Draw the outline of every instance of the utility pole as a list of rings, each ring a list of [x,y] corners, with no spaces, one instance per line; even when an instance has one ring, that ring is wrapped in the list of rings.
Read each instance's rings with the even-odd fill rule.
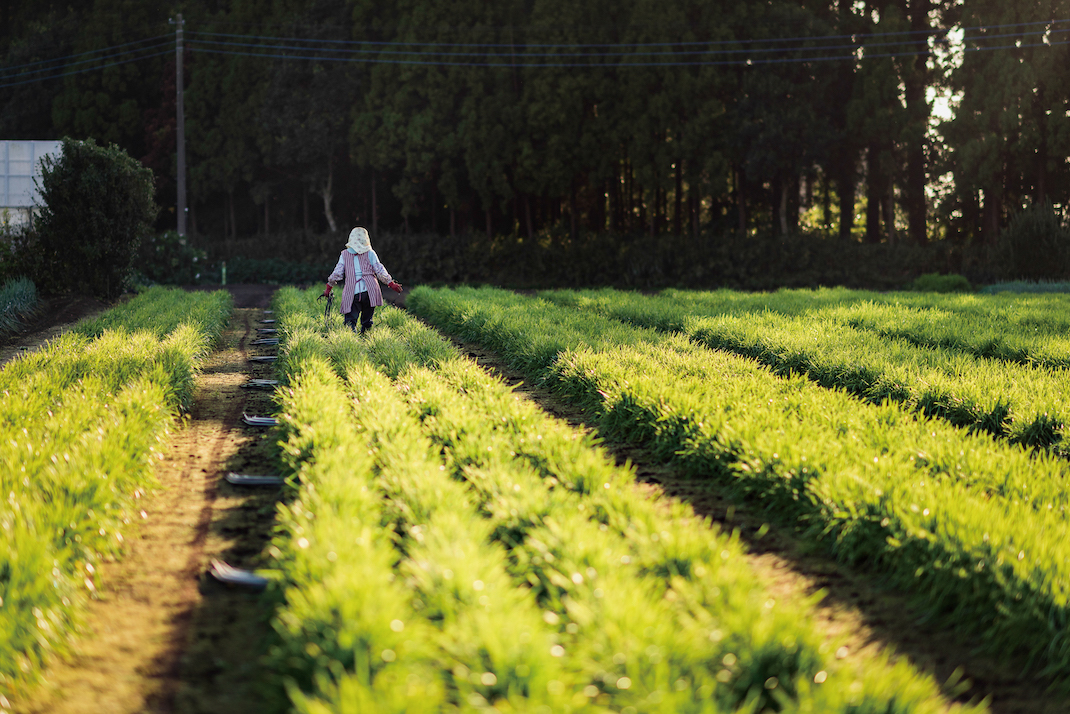
[[[178,13],[175,21],[176,29],[176,140],[177,162],[177,231],[180,236],[185,236],[187,231],[186,163],[185,148],[184,105],[183,52],[183,30],[184,22],[182,14]]]

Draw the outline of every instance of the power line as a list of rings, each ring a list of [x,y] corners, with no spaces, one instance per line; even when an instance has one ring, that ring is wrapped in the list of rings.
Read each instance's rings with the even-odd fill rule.
[[[881,42],[877,43],[805,46],[779,49],[769,48],[669,50],[636,50],[621,52],[525,52],[528,47],[550,47],[546,45],[481,45],[485,48],[505,48],[521,53],[523,58],[540,57],[590,57],[594,58],[640,56],[683,56],[705,54],[760,54],[774,52],[810,52],[844,50],[855,52],[859,50],[867,51],[877,47],[901,46],[904,42]],[[464,57],[486,58],[503,56],[486,52],[408,50],[369,48],[364,49],[334,48],[318,48],[305,45],[271,44],[217,40],[194,40],[202,45],[206,44],[251,49],[268,49],[312,52],[316,51],[350,54],[399,55]],[[231,34],[195,32],[191,35],[239,37]],[[1000,34],[982,38],[988,40],[1019,36],[1010,34]],[[318,42],[329,42],[348,45],[365,43],[346,41],[314,40]],[[636,47],[663,47],[670,43],[647,43]],[[596,47],[592,45],[553,45],[565,48]],[[281,41],[305,42],[294,38],[275,38]],[[598,47],[630,47],[633,45],[599,45]],[[1052,33],[1070,33],[1068,29],[1052,30]],[[442,47],[444,43],[429,43],[427,47]],[[1045,31],[1030,33],[1026,35],[1049,34]],[[446,45],[451,46],[476,47],[480,45]],[[909,57],[910,51],[895,54]],[[707,44],[710,43],[680,43],[684,45]],[[875,56],[872,52],[867,52],[867,56]],[[840,59],[850,59],[849,55]]]
[[[162,51],[107,64],[95,67],[90,67],[72,71],[51,75],[50,76],[0,84],[0,89],[65,77],[108,68],[142,60],[169,54],[174,50],[167,49]]]
[[[9,71],[38,65],[51,63],[81,57],[92,54],[107,52],[129,46],[158,40],[171,38],[171,34],[157,36],[129,42],[70,55],[27,63],[19,65],[13,65],[4,67],[0,67],[0,73],[10,72]]]
[[[418,66],[515,68],[595,68],[718,66],[754,66],[780,64],[815,63],[820,62],[930,56],[934,54],[932,50],[923,50],[908,52],[869,53],[819,57],[770,58],[753,58],[742,60],[673,61],[601,63],[597,62],[525,62],[522,55],[518,60],[509,59],[507,55],[481,55],[485,57],[500,57],[509,61],[496,62],[383,59],[379,57],[341,57],[283,54],[202,48],[191,42],[191,51],[198,53],[294,60],[324,61],[363,64],[384,64]],[[1022,43],[1008,45],[962,48],[966,52],[975,52],[1061,46],[1070,44],[1070,40],[1054,42]],[[596,59],[607,56],[592,54],[587,56]],[[257,45],[247,45],[253,49]]]
[[[901,42],[869,43],[780,48],[712,49],[711,45],[736,45],[759,42],[781,42],[857,38],[900,37],[923,34],[927,37],[942,34],[929,30],[854,35],[717,41],[596,44],[545,44],[463,43],[303,39],[202,32],[189,33],[193,35],[304,43],[296,45],[274,45],[251,42],[233,42],[217,40],[196,40],[189,43],[190,51],[195,53],[280,59],[420,66],[511,68],[528,68],[748,66],[925,56],[933,55],[932,49],[914,51],[873,53],[870,48],[905,44]],[[0,68],[0,80],[59,70],[63,71],[42,77],[0,83],[0,89],[95,71],[168,54],[170,49],[74,70],[70,68],[171,45],[171,35],[161,35],[62,57]],[[754,57],[746,59],[709,60],[597,62],[601,59],[655,56],[666,57],[825,51],[848,50],[846,54],[820,57]],[[1070,33],[1070,29],[1053,29],[1055,25],[1070,23],[1070,19],[963,28],[971,31],[1044,25],[1046,29],[1032,32],[964,37],[962,42],[978,42],[1014,37]],[[518,60],[499,53],[380,49],[347,49],[307,46],[308,43],[375,46],[380,47],[442,47],[504,49],[523,52]],[[709,49],[659,51],[546,53],[524,52],[525,48],[632,48],[665,46],[705,47]],[[120,49],[159,40],[168,41],[71,63],[64,67],[47,67],[4,76],[7,72]],[[963,52],[995,51],[1067,45],[1070,41],[1046,42],[1007,45],[960,47]],[[375,55],[371,57],[340,57],[215,49],[204,45],[218,45],[248,49],[291,50],[301,52]],[[383,58],[384,55],[427,57],[464,57],[508,60],[493,62]],[[526,57],[588,57],[591,62],[529,62]]]
[[[118,57],[160,48],[171,44],[174,40],[168,40],[164,42],[158,42],[153,45],[126,50],[107,55],[79,61],[60,67],[51,67],[29,70],[15,74],[4,76],[0,76],[0,80],[4,80],[58,70],[61,69],[66,70],[79,65],[87,64],[112,59]],[[4,68],[0,73],[7,71]]]
[[[195,43],[190,42],[191,53],[213,54],[295,60],[329,61],[362,64],[383,64],[425,66],[490,67],[511,68],[588,68],[717,66],[747,66],[831,61],[858,60],[855,55],[831,57],[758,59],[712,61],[663,61],[659,62],[581,63],[570,62],[550,63],[534,63],[521,60],[500,62],[401,60],[369,58],[335,57],[279,54],[208,49],[197,47]],[[930,50],[912,52],[869,54],[864,55],[862,59],[922,56],[932,55]],[[507,58],[506,54],[497,56]],[[598,55],[591,55],[596,60]]]
[[[733,45],[761,42],[775,43],[850,39],[854,44],[863,45],[868,38],[899,37],[918,35],[929,36],[943,35],[947,31],[933,29],[831,35],[816,35],[782,38],[764,38],[720,40],[608,43],[527,43],[520,45],[513,43],[487,43],[431,42],[396,40],[341,40],[271,36],[195,31],[190,34],[205,36],[292,42],[344,44],[355,45],[437,47],[441,46],[458,47],[487,47],[516,49],[522,47],[555,48],[601,48],[659,46]],[[1070,23],[1070,19],[1022,23],[1015,23],[969,27],[964,27],[963,31],[997,30],[1006,28],[1057,25]],[[1043,34],[1042,31],[1028,34]],[[248,25],[252,23],[232,23]],[[474,28],[461,28],[470,30]]]
[[[730,54],[799,51],[820,51],[836,49],[860,49],[856,45],[821,46],[778,49],[758,48],[726,50],[716,49],[672,50],[643,50],[623,52],[585,52],[563,53],[529,52],[523,50],[533,45],[517,45],[511,49],[525,57],[590,57],[669,56],[708,54]],[[256,48],[305,51],[317,51],[352,54],[439,56],[458,57],[500,57],[506,55],[483,52],[463,52],[412,50],[354,49],[317,48],[299,45],[281,45],[235,42],[216,40],[194,40],[202,44],[229,46],[244,48]],[[880,43],[884,45],[902,43]]]

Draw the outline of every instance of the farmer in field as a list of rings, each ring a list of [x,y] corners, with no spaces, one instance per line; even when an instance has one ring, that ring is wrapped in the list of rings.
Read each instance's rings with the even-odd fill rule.
[[[355,331],[359,315],[362,336],[372,327],[374,308],[384,304],[379,282],[385,284],[399,294],[403,287],[392,278],[371,247],[369,234],[364,227],[356,227],[351,231],[348,242],[327,282],[323,297],[329,296],[333,287],[344,280],[344,285],[340,309],[346,325]]]

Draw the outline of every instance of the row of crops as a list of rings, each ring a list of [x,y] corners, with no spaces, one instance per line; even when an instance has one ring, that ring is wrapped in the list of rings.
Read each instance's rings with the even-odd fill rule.
[[[811,623],[811,603],[776,601],[750,570],[736,539],[694,518],[686,508],[649,500],[632,487],[635,474],[608,459],[590,439],[556,422],[465,358],[443,337],[402,312],[384,307],[368,340],[339,328],[323,334],[314,291],[283,288],[274,303],[283,343],[279,364],[287,386],[280,391],[284,457],[292,476],[272,547],[280,602],[270,668],[285,681],[297,712],[444,711],[448,710],[673,712],[772,711],[926,712],[945,709],[935,684],[903,662],[841,660]],[[810,442],[769,454],[775,430],[751,444],[753,424],[718,441],[725,396],[748,415],[766,409],[765,399],[748,409],[738,400],[749,390],[770,390],[799,418],[811,384],[802,380],[780,380],[746,359],[719,357],[678,337],[637,329],[600,316],[496,291],[419,291],[411,294],[410,305],[443,328],[479,340],[598,412],[610,433],[656,441],[660,453],[703,471],[736,472],[745,492],[792,505],[797,518],[836,515],[846,527],[822,537],[837,524],[812,522],[813,538],[830,538],[856,554],[872,516],[857,510],[842,515],[833,500],[869,497],[862,472],[893,475],[883,463],[863,464],[822,487],[816,503],[808,483],[857,455],[844,450],[833,464]],[[916,544],[939,489],[932,483],[919,498],[926,512],[900,514],[895,488],[883,497],[895,525],[872,524],[902,538],[900,548],[947,580]],[[874,424],[910,424],[889,408],[878,411]],[[798,465],[785,487],[762,488],[781,477],[775,469]],[[731,383],[734,394],[697,393],[713,372],[712,390]],[[837,395],[863,412],[873,408]]]
[[[1067,507],[1063,371],[979,356],[967,346],[985,323],[1006,319],[984,312],[983,304],[962,298],[918,297],[918,304],[895,308],[911,316],[926,309],[960,347],[932,344],[923,329],[909,342],[848,321],[848,313],[872,326],[888,313],[890,301],[853,306],[826,293],[763,296],[763,301],[733,293],[671,294],[654,297],[611,292],[552,292],[535,299],[489,289],[417,290],[409,297],[410,308],[444,330],[493,349],[522,371],[589,410],[604,435],[647,444],[663,459],[696,478],[713,479],[843,561],[871,570],[914,595],[935,622],[979,633],[992,651],[1017,656],[1045,675],[1063,676],[1070,661],[1067,596],[1070,591],[1070,548],[1066,536]],[[1058,333],[1063,314],[1039,300],[1005,323],[1007,338],[1053,351],[1066,347]],[[941,314],[960,314],[958,329]]]
[[[0,373],[0,650],[0,693],[12,691],[19,683],[35,675],[48,653],[62,649],[77,622],[84,599],[96,589],[97,567],[102,559],[119,553],[137,498],[154,483],[153,464],[161,442],[180,409],[190,404],[196,366],[219,337],[231,313],[232,301],[227,293],[191,293],[157,287],[50,342],[45,348],[12,361]]]
[[[878,301],[860,301],[857,292],[831,290],[812,293],[793,291],[760,297],[735,293],[671,293],[654,297],[614,292],[545,292],[540,297],[559,305],[583,309],[638,326],[682,333],[696,343],[753,357],[779,374],[803,373],[823,386],[841,388],[877,404],[889,399],[927,415],[941,416],[953,423],[1027,445],[1044,447],[1065,454],[1064,425],[1070,422],[1070,340],[1065,339],[1070,322],[1067,299],[1053,294],[1028,298],[891,294]]]

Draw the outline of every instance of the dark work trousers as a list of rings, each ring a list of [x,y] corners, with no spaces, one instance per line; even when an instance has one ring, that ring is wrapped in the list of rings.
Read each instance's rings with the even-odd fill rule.
[[[359,315],[361,325],[360,334],[363,335],[372,327],[374,308],[371,304],[368,292],[364,291],[354,296],[352,307],[350,312],[345,314],[345,324],[355,331],[358,317]]]

